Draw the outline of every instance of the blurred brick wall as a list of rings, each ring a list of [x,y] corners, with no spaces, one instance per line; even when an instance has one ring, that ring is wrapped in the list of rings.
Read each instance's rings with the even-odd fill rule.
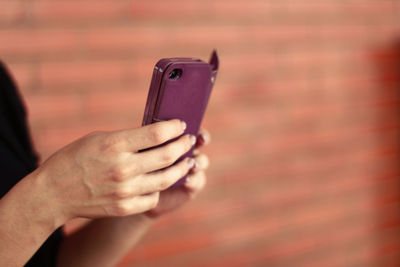
[[[206,149],[211,159],[208,187],[196,201],[159,222],[136,249],[125,258],[120,266],[230,266],[237,265],[270,266],[400,266],[400,153],[400,105],[400,0],[223,0],[219,1],[203,0],[168,1],[88,0],[81,1],[59,0],[0,0],[0,58],[9,65],[26,99],[36,147],[44,159],[60,147],[91,131],[140,126],[153,65],[161,57],[186,56],[207,59],[212,49],[218,48],[221,60],[221,69],[204,124],[213,134],[213,144]]]

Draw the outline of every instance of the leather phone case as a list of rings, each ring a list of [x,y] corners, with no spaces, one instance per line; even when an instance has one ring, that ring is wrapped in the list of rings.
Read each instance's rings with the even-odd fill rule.
[[[196,58],[168,58],[159,60],[154,68],[153,75],[149,91],[142,126],[147,125],[151,123],[173,119],[179,119],[186,122],[187,126],[185,130],[184,134],[191,134],[197,137],[203,117],[205,113],[211,92],[216,79],[219,65],[219,60],[216,52],[214,50],[208,63]],[[175,164],[184,158],[193,156],[193,148],[178,159]],[[180,73],[179,77],[171,77],[173,71]],[[186,176],[177,182],[174,186],[182,184]],[[166,143],[174,141],[172,140]]]

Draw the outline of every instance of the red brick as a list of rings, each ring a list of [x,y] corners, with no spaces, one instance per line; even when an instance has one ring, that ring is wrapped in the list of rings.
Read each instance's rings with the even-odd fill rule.
[[[55,117],[59,119],[62,119],[66,117],[78,117],[82,109],[82,101],[79,95],[59,95],[34,95],[26,96],[26,101],[29,114],[31,120],[45,120],[49,117]]]
[[[153,17],[155,18],[160,17],[165,18],[176,17],[177,6],[179,6],[179,11],[180,17],[191,17],[200,15],[204,14],[204,8],[207,8],[207,6],[197,1],[191,1],[179,2],[174,0],[168,3],[164,1],[158,1],[154,3],[139,1],[133,1],[131,8],[131,15],[134,17]]]
[[[24,11],[23,9],[24,5],[22,0],[8,1],[3,0],[0,4],[0,24],[11,25],[14,23],[21,21],[24,17]]]
[[[35,2],[32,6],[32,10],[29,11],[31,18],[37,21],[42,21],[50,23],[59,22],[68,22],[73,23],[78,20],[83,21],[89,21],[94,19],[98,21],[116,19],[126,16],[129,5],[129,1],[112,1],[112,2],[104,0],[98,1],[88,0],[90,1],[78,1],[80,2],[63,0],[57,2],[46,0],[41,0]]]
[[[96,62],[92,61],[65,62],[49,63],[44,63],[39,66],[39,81],[41,85],[48,88],[53,86],[53,87],[61,85],[64,86],[72,86],[82,84],[100,84],[109,81],[115,81],[116,83],[120,83],[125,79],[127,79],[127,72],[126,63],[115,60],[110,61],[100,61]]]
[[[81,43],[79,39],[79,32],[75,30],[48,30],[26,29],[19,29],[17,30],[10,30],[0,31],[0,39],[8,41],[4,42],[0,42],[0,54],[7,54],[9,57],[16,58],[26,61],[30,58],[39,56],[46,57],[50,55],[56,55],[62,53],[75,53],[81,49]]]
[[[143,90],[132,90],[118,91],[112,90],[112,94],[110,94],[110,91],[98,92],[100,93],[94,92],[89,93],[87,97],[87,101],[85,107],[89,116],[94,116],[101,117],[106,115],[111,116],[122,115],[132,113],[138,113],[143,114],[147,97],[148,90],[143,88]]]

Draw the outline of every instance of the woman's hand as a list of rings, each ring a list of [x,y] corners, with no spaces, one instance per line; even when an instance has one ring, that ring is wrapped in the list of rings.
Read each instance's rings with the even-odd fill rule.
[[[64,239],[59,253],[58,262],[60,266],[117,266],[123,256],[134,247],[155,221],[147,217],[152,216],[158,216],[164,213],[180,206],[190,198],[194,197],[204,186],[205,182],[204,170],[208,165],[208,160],[205,155],[199,154],[197,150],[194,157],[197,162],[197,166],[190,171],[189,178],[185,184],[181,187],[167,190],[160,192],[160,198],[159,205],[153,210],[143,213],[121,218],[106,218],[93,220],[78,231]],[[209,140],[208,133],[203,133],[197,140],[197,148]],[[175,165],[161,171],[161,175],[167,175],[176,171]],[[173,175],[177,179],[183,177],[190,168],[184,167],[179,174]],[[149,175],[147,179],[153,179]]]
[[[199,152],[198,148],[208,144],[210,141],[210,135],[206,130],[202,130],[200,133],[196,143],[196,150],[194,150],[194,158],[196,163],[194,167],[191,169],[187,178],[183,185],[178,187],[170,188],[164,191],[160,192],[160,198],[157,207],[145,213],[150,217],[154,218],[164,214],[178,208],[184,204],[189,200],[195,198],[198,193],[203,189],[206,183],[206,178],[205,171],[209,165],[209,160],[207,156]]]
[[[53,211],[65,221],[75,217],[95,218],[113,216],[125,216],[145,212],[157,206],[159,199],[159,192],[168,188],[189,171],[194,165],[194,161],[189,159],[184,160],[178,164],[159,172],[149,173],[168,166],[172,164],[195,144],[196,140],[194,136],[185,135],[167,145],[138,153],[137,151],[156,146],[183,134],[186,125],[179,120],[170,120],[135,129],[110,132],[95,132],[81,138],[55,153],[36,170],[37,181],[43,188],[41,198],[46,198]],[[203,183],[204,175],[199,168],[192,176],[191,181],[184,186],[190,191],[196,191],[199,183]]]

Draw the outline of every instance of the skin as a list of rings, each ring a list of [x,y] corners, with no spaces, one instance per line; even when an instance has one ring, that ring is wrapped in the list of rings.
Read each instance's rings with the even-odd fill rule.
[[[205,131],[197,141],[194,136],[182,135],[186,125],[178,120],[165,121],[139,128],[110,132],[95,132],[83,137],[61,149],[44,162],[40,167],[23,179],[8,192],[0,201],[0,266],[23,266],[52,232],[72,218],[81,217],[93,219],[90,223],[64,240],[59,251],[58,266],[114,266],[140,238],[157,218],[177,208],[198,194],[204,186],[206,180],[204,171],[208,166],[208,158],[196,150],[194,159],[186,159],[175,165],[169,166],[194,145],[200,146],[210,139]],[[182,187],[172,189],[168,188],[190,171],[188,179]],[[159,145],[178,136],[176,141],[155,149],[139,152],[144,149]],[[163,171],[156,171],[166,167]]]

